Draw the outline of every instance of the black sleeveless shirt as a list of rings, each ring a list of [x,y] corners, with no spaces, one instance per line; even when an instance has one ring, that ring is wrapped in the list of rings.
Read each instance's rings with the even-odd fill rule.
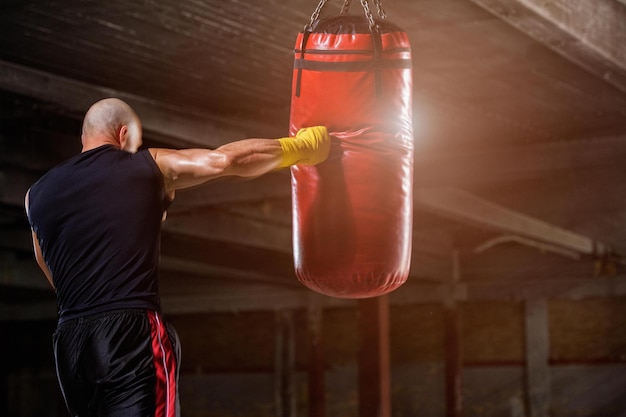
[[[157,276],[161,222],[166,203],[162,173],[147,149],[133,154],[106,145],[77,155],[52,169],[31,187],[29,194],[29,221],[38,238],[45,261],[52,274],[56,292],[60,321],[68,319],[123,308],[144,308],[158,310],[160,306]]]

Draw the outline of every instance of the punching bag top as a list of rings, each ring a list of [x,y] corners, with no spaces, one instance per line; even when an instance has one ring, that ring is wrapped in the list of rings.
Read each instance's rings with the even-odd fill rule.
[[[314,21],[310,27],[309,31],[317,33],[334,34],[367,34],[371,33],[369,22],[364,16],[350,15],[341,15],[337,16],[324,18]],[[400,32],[403,30],[394,24],[385,20],[374,19],[379,29],[380,33]]]
[[[376,94],[379,98],[384,94],[382,83],[382,70],[391,68],[402,69],[411,69],[410,45],[407,34],[398,26],[386,20],[380,19],[373,19],[374,25],[370,25],[370,20],[364,16],[342,14],[338,16],[328,17],[314,20],[299,33],[296,41],[294,67],[297,71],[294,81],[294,97],[300,97],[303,71],[360,72],[373,72],[375,77],[375,88]]]

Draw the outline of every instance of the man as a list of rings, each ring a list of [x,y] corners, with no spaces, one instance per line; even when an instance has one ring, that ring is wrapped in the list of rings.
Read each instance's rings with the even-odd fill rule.
[[[252,177],[295,164],[317,164],[327,158],[331,141],[325,127],[301,129],[294,138],[268,139],[247,139],[230,143],[216,149],[146,149],[138,151],[142,143],[142,124],[132,108],[119,99],[109,98],[97,102],[87,111],[82,124],[82,152],[51,170],[32,186],[25,198],[26,210],[31,227],[36,261],[56,292],[59,315],[58,325],[53,338],[57,375],[68,408],[73,416],[142,417],[173,417],[179,415],[177,382],[180,350],[176,333],[162,318],[157,284],[160,226],[176,190],[197,185],[227,175]]]

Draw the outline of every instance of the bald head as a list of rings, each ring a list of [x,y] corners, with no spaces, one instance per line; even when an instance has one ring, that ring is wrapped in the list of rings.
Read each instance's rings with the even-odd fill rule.
[[[140,120],[132,108],[122,100],[115,98],[108,98],[99,101],[92,105],[85,115],[82,127],[82,135],[83,151],[91,149],[106,144],[112,144],[117,146],[121,149],[134,153],[142,143],[142,133]]]

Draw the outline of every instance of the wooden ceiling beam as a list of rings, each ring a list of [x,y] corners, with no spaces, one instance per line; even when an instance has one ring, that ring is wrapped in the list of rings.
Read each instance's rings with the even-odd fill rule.
[[[252,136],[258,136],[258,132],[275,132],[276,136],[285,132],[277,132],[275,127],[243,120],[228,119],[208,114],[201,114],[189,109],[183,109],[133,94],[104,87],[92,85],[5,61],[0,61],[0,89],[50,103],[57,104],[69,114],[73,114],[76,118],[81,119],[86,110],[97,100],[108,97],[117,97],[124,100],[132,106],[141,118],[143,127],[147,134],[153,134],[161,140],[174,146],[192,146],[214,148],[231,141]]]
[[[573,170],[617,166],[626,158],[626,137],[618,136],[579,141],[553,143],[471,154],[435,155],[415,153],[414,187],[430,186],[459,186],[471,184],[500,183],[519,180],[543,178]],[[290,190],[289,170],[283,170],[254,179],[227,178],[187,190],[180,191],[173,209],[182,211],[219,204],[227,204],[289,198]],[[0,157],[3,166],[0,170],[0,202],[11,205],[22,205],[25,192],[40,175],[31,169],[44,170],[59,162],[58,156],[48,157],[29,148],[21,151],[13,146],[10,152],[1,152]],[[29,162],[29,170],[22,171],[11,167],[16,160]],[[73,144],[61,144],[69,148],[63,154],[75,152]]]
[[[172,232],[202,238],[209,238],[215,240],[237,244],[246,244],[247,246],[268,249],[287,254],[292,254],[292,235],[291,227],[286,227],[232,214],[222,210],[207,210],[200,212],[177,215],[170,215],[163,225],[163,231]]]
[[[447,186],[451,187],[475,184],[504,183],[523,180],[547,178],[554,175],[570,173],[575,170],[615,167],[621,167],[622,161],[626,159],[626,136],[615,136],[585,140],[549,143],[512,148],[507,148],[489,152],[436,155],[416,152],[414,166],[414,188]],[[179,198],[175,204],[177,209],[183,210],[220,204],[228,204],[267,199],[288,199],[290,194],[290,187],[288,169],[252,180],[228,179],[179,192]]]
[[[162,255],[214,266],[220,268],[238,270],[246,273],[267,275],[290,282],[295,278],[292,256],[289,254],[265,248],[254,247],[243,243],[226,242],[202,237],[185,235],[177,232],[164,232],[161,238],[161,251]]]
[[[434,212],[444,217],[475,227],[483,228],[512,239],[518,238],[527,239],[530,244],[543,245],[544,250],[560,251],[570,254],[573,258],[580,254],[589,255],[600,255],[611,252],[611,247],[606,244],[523,214],[478,197],[462,190],[451,188],[421,188],[415,191],[414,201],[418,208]],[[494,245],[499,243],[493,240]]]
[[[611,166],[622,166],[622,162],[626,157],[626,136],[611,136],[581,140],[558,141],[524,146],[513,147],[481,152],[468,152],[452,154],[432,154],[416,152],[414,163],[414,183],[416,187],[451,186],[460,186],[472,184],[504,183],[514,181],[545,178],[582,169],[605,168]]]
[[[290,199],[290,186],[289,170],[282,170],[252,179],[248,179],[233,177],[223,178],[216,181],[210,182],[191,188],[177,191],[175,203],[171,208],[178,211],[186,211],[218,205],[234,204],[252,202],[261,202],[265,200],[282,199]]]
[[[573,2],[566,0],[543,1],[539,0],[470,0],[473,2],[581,67],[622,91],[626,93],[626,53],[623,46],[626,42],[626,6],[615,1],[605,0],[585,0]]]
[[[226,266],[217,266],[213,264],[166,255],[162,255],[159,263],[160,285],[162,295],[192,295],[204,290],[209,291],[226,286],[247,286],[251,284],[273,285],[277,288],[301,288],[296,280],[291,281],[268,274],[263,271],[244,271]]]

